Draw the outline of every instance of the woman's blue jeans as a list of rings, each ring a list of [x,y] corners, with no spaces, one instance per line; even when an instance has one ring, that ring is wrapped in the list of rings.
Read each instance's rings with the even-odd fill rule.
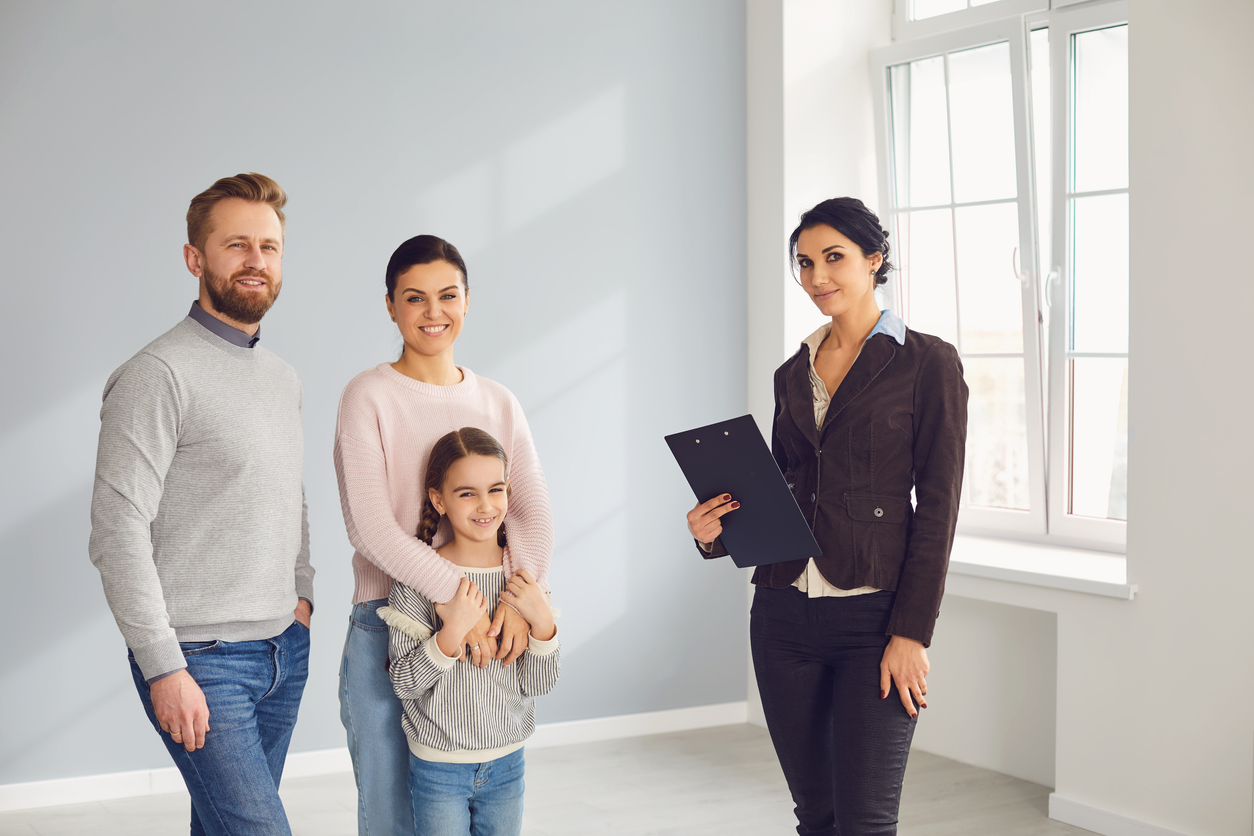
[[[511,754],[483,763],[445,763],[425,761],[410,754],[409,759],[409,784],[412,801],[416,836],[520,836],[522,825],[525,764],[523,750],[519,749]]]
[[[280,635],[263,641],[181,643],[188,671],[205,695],[210,714],[204,748],[189,753],[160,728],[152,706],[149,687],[132,655],[130,660],[133,677],[146,712],[182,774],[192,801],[190,834],[198,836],[291,836],[278,788],[307,675],[310,639],[308,629],[296,621]]]
[[[408,743],[401,725],[402,707],[395,693],[387,670],[388,650],[388,626],[378,617],[377,610],[388,602],[385,598],[355,604],[351,613],[340,671],[339,691],[342,721],[347,733],[347,740],[358,791],[358,836],[413,836],[414,828],[408,784]]]
[[[810,598],[794,588],[776,589],[757,586],[751,611],[751,651],[767,726],[794,801],[799,833],[808,836],[886,836],[896,834],[901,788],[916,721],[907,714],[893,685],[886,699],[880,699],[880,663],[888,640],[886,630],[894,599],[890,591],[847,597]]]

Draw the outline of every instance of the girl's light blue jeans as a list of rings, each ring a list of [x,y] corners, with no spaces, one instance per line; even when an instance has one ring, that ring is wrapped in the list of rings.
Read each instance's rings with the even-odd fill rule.
[[[414,826],[408,782],[408,744],[401,725],[402,707],[394,692],[386,666],[388,657],[388,626],[378,617],[377,610],[388,602],[385,598],[355,604],[352,612],[340,670],[339,690],[342,721],[345,728],[358,791],[358,836],[413,836]]]
[[[444,763],[425,761],[409,754],[409,784],[416,836],[520,836],[522,825],[524,782],[524,760],[523,749],[497,759],[480,763]]]

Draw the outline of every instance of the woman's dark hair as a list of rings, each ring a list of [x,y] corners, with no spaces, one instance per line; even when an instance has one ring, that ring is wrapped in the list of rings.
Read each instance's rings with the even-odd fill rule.
[[[404,241],[394,252],[388,262],[385,279],[388,297],[394,300],[397,280],[400,275],[415,265],[445,261],[458,269],[462,276],[463,285],[468,293],[468,276],[465,262],[455,246],[441,238],[431,235],[419,235]]]
[[[447,472],[455,462],[472,455],[478,455],[499,458],[508,474],[508,462],[507,455],[498,441],[486,431],[472,427],[465,427],[448,433],[437,440],[430,453],[423,485],[423,503],[418,534],[419,538],[430,545],[438,528],[441,516],[430,500],[430,488],[442,493]],[[503,523],[498,530],[498,545],[505,546],[507,542]]]
[[[883,258],[876,274],[876,286],[886,284],[888,272],[894,268],[889,259],[890,247],[887,239],[889,232],[881,227],[878,217],[859,200],[851,197],[840,197],[823,201],[801,215],[799,224],[789,237],[789,250],[790,264],[795,276],[797,248],[800,234],[807,229],[822,225],[829,226],[848,238],[859,247],[864,257],[869,257],[874,253],[881,253]]]

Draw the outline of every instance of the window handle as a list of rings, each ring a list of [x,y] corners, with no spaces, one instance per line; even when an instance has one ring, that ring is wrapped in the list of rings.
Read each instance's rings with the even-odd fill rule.
[[[1045,307],[1052,308],[1054,304],[1054,288],[1058,283],[1060,276],[1060,272],[1055,266],[1047,275],[1043,288],[1045,299]]]
[[[1028,288],[1031,278],[1031,272],[1021,272],[1018,255],[1019,251],[1017,245],[1012,252],[1012,270],[1015,276],[1024,288]]]

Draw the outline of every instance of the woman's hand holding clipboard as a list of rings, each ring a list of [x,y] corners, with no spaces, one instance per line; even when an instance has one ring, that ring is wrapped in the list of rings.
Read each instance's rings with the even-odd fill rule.
[[[737,566],[744,567],[770,564],[820,556],[821,551],[804,516],[751,415],[745,415],[730,420],[667,436],[666,441],[701,505],[692,511],[707,524],[701,530],[706,533],[718,529],[723,544]],[[700,510],[705,506],[718,510],[717,516]],[[691,528],[698,540],[708,541]]]

